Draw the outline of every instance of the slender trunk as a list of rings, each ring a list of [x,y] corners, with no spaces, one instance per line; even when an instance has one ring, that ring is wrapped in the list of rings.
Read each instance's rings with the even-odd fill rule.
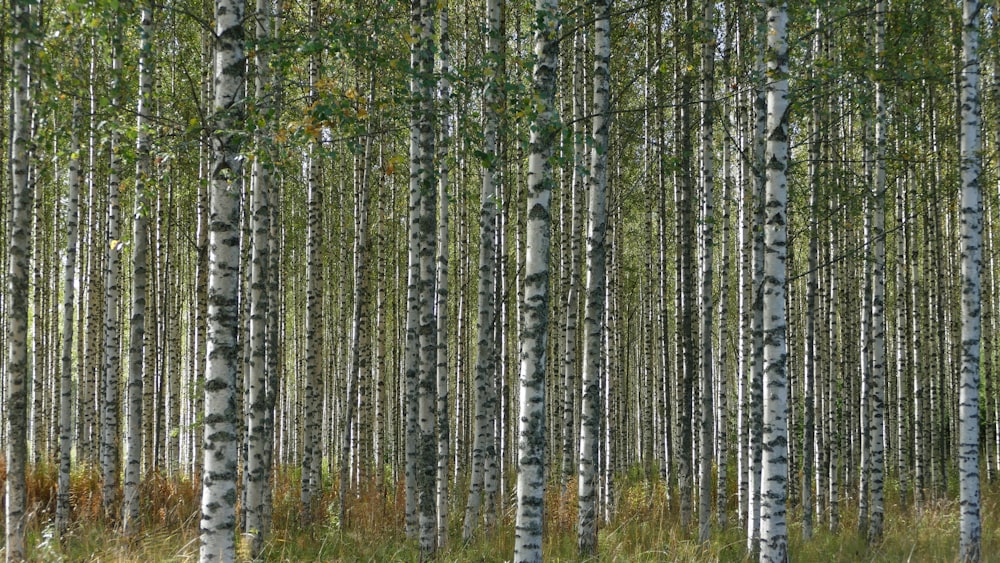
[[[439,206],[436,269],[436,335],[437,431],[437,473],[436,477],[437,511],[437,548],[446,547],[448,534],[450,432],[449,419],[448,331],[449,257],[449,178],[450,168],[449,153],[452,132],[451,97],[451,58],[449,32],[449,14],[446,2],[440,6],[440,66],[439,92],[442,119],[437,154],[439,175],[437,197]]]
[[[871,418],[869,428],[862,430],[868,432],[871,457],[869,481],[870,493],[868,533],[868,542],[873,545],[881,541],[883,533],[884,507],[884,486],[885,462],[883,433],[885,417],[886,355],[885,330],[885,218],[887,113],[884,86],[881,79],[877,78],[875,86],[875,172],[872,234],[874,238],[872,284],[872,337]],[[876,77],[884,67],[886,0],[878,0],[875,9],[876,37]]]
[[[702,104],[701,127],[701,150],[702,158],[701,175],[702,187],[701,236],[701,252],[700,325],[699,330],[701,339],[700,374],[700,416],[699,473],[699,542],[706,543],[709,538],[711,514],[711,487],[713,440],[713,351],[712,346],[714,213],[713,191],[714,187],[713,119],[714,75],[716,42],[713,22],[715,0],[704,0],[703,26],[701,94]]]
[[[519,414],[517,460],[517,506],[515,528],[514,561],[529,562],[542,560],[542,531],[545,478],[544,464],[546,444],[545,417],[546,364],[549,312],[550,203],[553,184],[550,159],[560,128],[559,118],[554,105],[556,84],[560,11],[555,0],[535,0],[535,57],[531,92],[535,101],[529,143],[527,195],[526,248],[524,266],[523,325],[520,342]]]
[[[581,244],[579,240],[580,222],[580,212],[585,173],[584,169],[586,160],[584,137],[584,65],[583,60],[585,33],[582,28],[576,32],[573,62],[573,171],[570,187],[571,213],[569,239],[569,271],[567,275],[564,346],[562,383],[563,387],[563,435],[562,439],[563,457],[562,477],[563,485],[575,473],[577,458],[574,454],[577,450],[576,412],[576,394],[578,378],[578,317],[580,293],[579,285]]]
[[[320,146],[317,137],[309,141],[309,153],[307,157],[307,197],[306,270],[305,359],[305,384],[303,392],[303,416],[300,507],[304,522],[311,522],[313,518],[313,502],[320,494],[322,486],[320,471],[322,459],[322,380],[321,373],[322,323],[320,310],[322,305],[321,288],[320,240],[322,199],[319,174],[320,158]],[[312,104],[320,103],[316,88],[319,77],[319,53],[310,56],[308,71],[310,100]],[[319,17],[319,0],[312,0],[309,5],[311,26],[317,26]]]
[[[121,211],[119,199],[121,179],[120,169],[121,131],[115,126],[111,133],[108,185],[108,225],[106,245],[107,260],[105,270],[105,298],[103,343],[104,349],[101,437],[102,505],[105,517],[112,521],[119,506],[117,497],[119,485],[120,462],[119,423],[120,345],[119,307],[120,295],[120,256],[124,245],[120,233]],[[113,35],[112,46],[112,108],[118,108],[120,103],[121,59],[123,46],[119,28],[111,31]]]
[[[436,320],[434,316],[436,192],[434,178],[434,82],[433,78],[434,50],[433,44],[435,0],[421,0],[417,49],[419,91],[415,101],[417,105],[418,155],[417,181],[421,193],[418,230],[419,271],[417,292],[418,310],[419,358],[417,397],[419,429],[417,483],[417,498],[420,550],[425,557],[436,552],[437,509],[435,491],[437,447],[436,434],[437,378],[436,362],[437,356]]]
[[[802,514],[803,518],[803,539],[809,540],[813,534],[813,520],[814,494],[813,481],[815,436],[814,438],[817,370],[818,366],[816,336],[817,298],[819,272],[818,263],[819,237],[819,191],[821,183],[820,168],[821,151],[819,117],[819,104],[815,104],[813,109],[810,121],[809,168],[810,195],[809,206],[809,240],[803,374],[805,408],[803,440]],[[818,56],[820,41],[819,25],[821,12],[817,9],[813,57]]]
[[[34,195],[28,183],[28,151],[30,143],[29,122],[32,102],[29,96],[32,24],[30,2],[20,1],[14,4],[13,79],[13,99],[11,153],[11,204],[7,277],[7,343],[6,392],[4,399],[6,446],[5,453],[7,468],[5,484],[5,544],[6,562],[24,561],[27,555],[25,543],[26,505],[26,481],[27,443],[26,439],[28,370],[27,359],[27,346],[30,256],[33,237],[31,218]]]
[[[592,153],[590,159],[591,166],[588,184],[587,275],[586,299],[584,327],[585,331],[583,359],[578,499],[579,509],[578,546],[581,557],[593,556],[597,549],[597,521],[596,514],[597,478],[599,463],[598,449],[602,424],[607,416],[606,409],[611,405],[602,405],[601,390],[603,386],[601,369],[602,365],[603,321],[605,314],[605,295],[607,287],[606,260],[607,204],[607,154],[610,123],[610,72],[611,38],[610,20],[612,0],[598,0],[595,4],[595,40],[594,47]]]
[[[148,240],[146,195],[146,182],[150,175],[150,152],[149,115],[152,103],[152,50],[153,16],[151,3],[142,3],[140,14],[139,96],[137,111],[137,129],[135,195],[134,205],[133,246],[132,312],[130,322],[129,369],[127,391],[126,463],[124,485],[123,527],[126,534],[131,536],[140,526],[139,493],[142,441],[144,354]],[[146,413],[149,418],[154,413]]]
[[[766,13],[762,4],[757,11],[757,27],[755,36],[758,46],[754,90],[754,114],[755,122],[753,140],[753,194],[751,199],[754,213],[752,231],[753,238],[752,259],[751,304],[752,308],[751,327],[752,350],[750,372],[749,425],[748,468],[749,472],[747,529],[748,551],[754,554],[758,553],[760,536],[762,440],[763,436],[763,355],[764,349],[763,330],[764,236],[765,206],[765,142],[767,111],[765,92],[765,48],[768,35]]]
[[[979,431],[980,343],[981,335],[981,294],[980,279],[982,255],[982,233],[983,201],[980,184],[981,162],[981,137],[982,131],[979,80],[980,71],[978,50],[981,5],[978,0],[965,0],[963,4],[961,95],[961,138],[960,147],[962,188],[960,198],[961,303],[961,376],[959,396],[959,441],[960,519],[960,558],[964,561],[979,561],[981,554]]]
[[[245,405],[247,445],[245,483],[245,513],[244,530],[250,537],[250,556],[255,559],[260,556],[265,538],[265,490],[269,484],[270,463],[265,453],[267,443],[273,441],[273,429],[267,426],[268,367],[267,362],[266,330],[267,318],[272,315],[267,287],[270,243],[271,162],[269,147],[267,143],[270,124],[265,116],[264,122],[255,136],[256,153],[251,172],[252,224],[251,231],[249,368],[247,394]],[[255,107],[262,117],[274,103],[268,91],[271,87],[270,52],[265,45],[271,39],[271,0],[256,0],[255,34],[258,45],[255,51],[254,64],[256,72],[254,86]]]
[[[784,0],[767,0],[768,33],[767,38],[767,82],[766,167],[764,249],[763,325],[764,347],[764,388],[768,390],[764,396],[761,483],[760,561],[774,563],[788,561],[786,507],[788,467],[787,397],[785,292],[787,243],[787,194],[786,171],[788,164],[788,79],[787,6]]]
[[[470,541],[478,519],[488,474],[488,465],[496,464],[495,432],[496,394],[495,390],[496,368],[495,336],[496,332],[496,240],[498,161],[497,144],[498,112],[501,94],[500,83],[500,30],[501,0],[488,0],[487,5],[487,60],[492,66],[483,94],[484,132],[482,166],[482,181],[479,218],[480,234],[479,253],[477,353],[474,381],[474,431],[472,453],[472,470],[463,528],[463,541]]]
[[[66,252],[64,257],[63,313],[60,383],[59,426],[60,431],[59,446],[60,457],[56,517],[56,527],[60,538],[64,537],[69,524],[70,510],[71,437],[73,421],[72,413],[73,343],[76,264],[79,225],[80,159],[80,146],[78,128],[80,121],[79,103],[74,103],[72,120],[67,203],[67,233]]]
[[[240,136],[237,132],[242,126],[245,55],[243,49],[245,3],[241,0],[217,0],[215,27],[215,94],[213,104],[212,164],[209,201],[208,266],[208,331],[204,393],[205,418],[200,560],[205,561],[232,561],[235,557],[234,542],[237,465],[237,422],[236,401],[238,349],[237,345],[239,277],[239,198],[243,159],[240,154]]]
[[[368,199],[371,146],[371,133],[370,128],[365,138],[363,152],[361,156],[355,195],[355,223],[354,256],[353,305],[351,321],[350,348],[347,375],[347,394],[341,431],[341,439],[339,507],[339,517],[342,528],[347,524],[347,500],[350,477],[349,470],[353,447],[358,439],[355,424],[355,407],[359,400],[359,384],[366,372],[368,364],[366,346],[367,331],[365,325],[368,310],[367,265],[368,229]],[[369,101],[374,95],[374,75],[370,84]]]

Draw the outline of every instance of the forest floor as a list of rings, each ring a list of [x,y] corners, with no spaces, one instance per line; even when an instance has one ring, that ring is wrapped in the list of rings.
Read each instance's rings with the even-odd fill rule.
[[[73,525],[61,544],[55,536],[52,521],[56,482],[55,468],[43,467],[28,474],[30,512],[28,530],[29,560],[34,561],[155,562],[198,560],[198,512],[196,488],[190,481],[170,479],[157,475],[147,478],[142,487],[143,532],[132,538],[123,538],[101,518],[99,473],[95,470],[77,471],[72,479]],[[419,561],[417,545],[404,536],[402,490],[371,487],[359,495],[350,508],[351,521],[344,532],[338,524],[337,487],[328,483],[327,493],[316,505],[313,525],[302,525],[298,508],[298,483],[293,472],[279,474],[275,483],[273,529],[262,558],[267,561]],[[884,540],[871,548],[857,531],[857,504],[849,498],[841,504],[840,533],[831,533],[825,524],[816,524],[813,539],[803,541],[800,510],[790,510],[790,560],[798,562],[845,562],[880,561],[956,562],[959,512],[956,492],[943,499],[925,502],[921,508],[902,507],[896,490],[889,486]],[[683,532],[675,509],[667,505],[662,482],[635,478],[622,481],[616,518],[600,529],[598,561],[749,562],[742,530],[733,521],[721,531],[714,520],[711,541],[701,546],[696,540],[696,527]],[[466,546],[461,541],[462,510],[457,509],[450,515],[452,543],[438,553],[438,561],[503,562],[513,554],[513,509],[509,506],[500,513],[495,529],[482,532]],[[547,498],[544,554],[547,561],[576,561],[575,510],[576,499],[572,485],[566,491],[550,491]],[[1000,484],[986,485],[983,498],[983,561],[1000,561]],[[237,553],[245,559],[248,547],[240,541]]]

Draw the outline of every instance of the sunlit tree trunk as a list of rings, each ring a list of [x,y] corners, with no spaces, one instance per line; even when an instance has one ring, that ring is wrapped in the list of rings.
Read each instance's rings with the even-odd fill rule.
[[[867,535],[870,545],[882,540],[884,512],[884,485],[885,463],[883,432],[885,417],[886,354],[885,333],[885,236],[886,140],[887,112],[883,80],[877,75],[884,67],[886,0],[878,0],[875,9],[876,36],[875,40],[876,64],[875,103],[876,107],[875,126],[875,168],[872,229],[873,243],[871,328],[872,332],[872,351],[870,399],[871,419],[868,428],[861,430],[868,433],[871,458],[869,477],[870,497]]]
[[[436,552],[437,509],[435,484],[436,476],[437,442],[436,438],[437,374],[436,366],[437,354],[436,319],[434,313],[436,231],[436,198],[434,160],[434,26],[435,0],[421,0],[417,54],[419,91],[415,102],[417,106],[418,152],[417,180],[421,195],[417,236],[419,269],[417,292],[418,310],[419,360],[417,392],[418,424],[419,428],[417,482],[417,500],[420,550],[425,557]]]
[[[416,41],[411,41],[410,68],[411,75],[409,87],[410,100],[409,145],[408,254],[407,287],[405,326],[405,345],[403,365],[404,388],[402,406],[405,418],[405,528],[407,537],[414,538],[418,530],[418,451],[419,429],[417,396],[418,390],[420,342],[419,341],[419,320],[420,242],[421,200],[422,196],[419,175],[421,163],[418,96],[421,90],[419,75],[419,47]],[[419,35],[421,26],[422,0],[410,0],[411,11],[410,36],[415,38]]]
[[[563,483],[577,472],[579,458],[575,454],[578,444],[578,434],[575,427],[577,386],[579,380],[578,319],[580,294],[581,246],[579,238],[581,207],[585,174],[584,170],[586,159],[584,143],[585,130],[584,71],[584,31],[580,28],[574,38],[572,103],[573,117],[573,163],[569,197],[571,209],[570,230],[568,234],[569,258],[569,269],[567,276],[565,323],[562,369],[563,434],[562,439],[563,458],[562,475]]]
[[[34,195],[28,183],[28,147],[31,142],[29,124],[32,102],[29,96],[30,71],[28,62],[32,60],[31,38],[34,28],[29,1],[14,2],[13,75],[13,93],[11,152],[11,211],[8,236],[9,246],[6,299],[7,339],[6,393],[4,397],[6,477],[5,482],[5,552],[8,563],[26,560],[25,532],[27,503],[26,480],[27,445],[26,441],[28,368],[27,361],[27,347],[30,256],[33,237],[31,218]]]
[[[764,242],[764,284],[762,293],[764,350],[764,385],[761,495],[760,562],[787,562],[787,535],[786,508],[788,465],[787,400],[785,291],[787,244],[787,194],[786,171],[788,164],[788,81],[787,6],[784,0],[769,0],[766,4],[768,21],[766,83],[767,112],[765,164],[766,168]]]
[[[79,103],[74,103],[71,127],[67,205],[66,213],[67,229],[66,249],[63,259],[63,319],[60,376],[61,377],[59,415],[59,451],[60,455],[56,512],[56,529],[61,539],[68,529],[70,514],[70,484],[73,412],[73,342],[76,263],[79,226],[80,158],[80,146],[78,128],[80,121]]]
[[[360,395],[360,387],[368,366],[368,331],[366,327],[369,295],[367,284],[368,274],[368,201],[371,155],[371,130],[370,125],[364,141],[362,154],[356,158],[358,163],[355,176],[355,232],[353,254],[353,291],[349,357],[347,375],[347,396],[342,417],[341,440],[339,507],[339,517],[341,526],[347,525],[347,508],[352,451],[358,449],[357,444],[361,439],[361,426],[356,424],[355,408],[359,401],[366,403],[371,399]],[[374,90],[374,76],[369,86]],[[374,95],[371,91],[368,98]]]
[[[437,397],[436,413],[437,423],[437,455],[436,480],[437,542],[438,548],[446,547],[448,535],[450,439],[448,349],[449,245],[450,149],[452,132],[451,73],[451,52],[448,8],[446,3],[441,3],[439,16],[440,24],[439,34],[441,63],[438,83],[441,113],[440,136],[437,148],[438,184],[438,221],[436,261],[436,331],[436,351],[435,358]]]
[[[591,167],[588,182],[587,276],[584,326],[578,503],[578,546],[581,557],[593,556],[597,549],[597,503],[599,458],[598,453],[602,423],[607,418],[606,405],[602,405],[602,346],[604,339],[605,294],[607,287],[606,258],[607,206],[607,157],[610,115],[611,0],[596,0],[594,4],[595,18],[593,92],[593,111]]]
[[[312,521],[312,510],[314,499],[318,498],[322,488],[321,475],[322,449],[322,405],[321,348],[322,344],[321,309],[322,305],[321,288],[320,240],[322,199],[319,174],[320,158],[319,138],[310,139],[307,160],[307,167],[306,291],[305,334],[305,384],[303,392],[302,470],[300,499],[303,518],[307,522]],[[309,61],[309,98],[313,104],[320,103],[316,88],[319,78],[319,54],[314,52]],[[310,22],[316,27],[319,17],[319,0],[311,0],[310,5]]]
[[[803,524],[803,539],[809,540],[813,536],[814,513],[814,500],[813,473],[819,465],[814,457],[816,442],[814,433],[818,362],[817,357],[818,350],[816,334],[817,300],[819,281],[819,205],[821,144],[819,104],[814,104],[809,125],[809,181],[810,189],[809,212],[809,240],[805,322],[803,376],[805,407],[803,442],[803,472],[801,497]],[[817,32],[813,44],[813,56],[818,57],[821,34]],[[820,22],[820,13],[817,8],[816,30]]]
[[[980,184],[980,175],[982,166],[981,145],[982,128],[979,80],[979,46],[980,4],[978,0],[965,0],[963,4],[961,94],[961,132],[960,147],[961,169],[960,222],[961,281],[961,369],[959,397],[959,427],[960,533],[960,558],[964,561],[979,561],[981,553],[979,426],[980,347],[981,331],[981,294],[980,279],[982,255],[982,243],[983,199]]]
[[[694,440],[696,411],[694,390],[697,356],[697,334],[696,283],[697,213],[694,201],[696,192],[692,161],[695,150],[693,139],[696,126],[694,120],[696,102],[692,93],[694,77],[693,25],[695,0],[682,0],[683,21],[688,22],[679,32],[680,51],[679,55],[680,105],[676,124],[678,139],[678,166],[675,190],[678,246],[677,253],[677,315],[679,376],[678,411],[677,419],[679,436],[677,452],[678,466],[677,476],[680,501],[680,524],[685,531],[690,527],[693,513],[695,449],[697,445]]]
[[[124,245],[120,234],[121,211],[120,205],[121,171],[121,130],[113,125],[109,150],[110,159],[108,181],[107,236],[104,249],[106,253],[103,334],[104,357],[103,372],[101,439],[102,505],[105,517],[113,521],[119,508],[120,458],[119,427],[120,400],[119,395],[120,373],[120,347],[121,341],[119,317],[121,254]],[[120,34],[124,25],[112,30],[112,75],[111,80],[112,108],[120,107],[123,39]]]
[[[268,392],[268,376],[266,336],[267,317],[276,313],[271,311],[267,283],[269,264],[272,166],[267,134],[271,128],[266,111],[274,105],[269,91],[271,87],[270,52],[265,45],[271,38],[271,0],[256,0],[255,34],[258,45],[254,52],[255,79],[254,84],[255,107],[265,120],[255,136],[255,156],[252,167],[251,205],[252,221],[251,231],[249,369],[245,408],[247,451],[245,482],[245,513],[244,532],[250,536],[250,554],[254,559],[260,555],[265,537],[265,489],[269,486],[270,464],[266,453],[267,443],[273,441],[273,428],[267,426]]]
[[[519,419],[518,427],[516,512],[514,558],[518,562],[542,561],[542,531],[545,478],[544,466],[546,438],[545,425],[546,353],[548,337],[549,306],[550,206],[553,183],[549,160],[560,129],[559,117],[555,110],[554,99],[556,84],[560,11],[555,0],[535,0],[535,57],[531,90],[534,102],[529,145],[527,193],[526,248],[524,267],[523,325],[520,342]]]
[[[500,37],[501,0],[488,0],[487,5],[487,59],[493,72],[488,76],[483,95],[483,133],[482,182],[479,215],[480,236],[477,299],[477,357],[473,382],[474,410],[471,480],[463,527],[463,541],[469,541],[475,529],[483,501],[483,495],[488,475],[488,464],[496,464],[495,433],[496,394],[495,385],[496,363],[495,340],[497,315],[495,302],[496,288],[496,234],[498,161],[497,144],[498,111],[501,93],[500,88]]]
[[[141,473],[144,368],[147,278],[148,231],[147,226],[148,212],[146,201],[147,181],[151,174],[149,120],[152,102],[152,48],[153,16],[151,3],[144,2],[140,10],[139,95],[137,113],[136,171],[132,245],[133,245],[132,309],[130,321],[129,368],[127,389],[126,460],[123,501],[123,527],[126,534],[130,535],[137,531],[140,524],[139,488]],[[147,418],[152,417],[153,413],[149,411]]]
[[[753,113],[755,122],[752,140],[753,172],[753,191],[751,199],[753,210],[752,238],[751,321],[751,349],[749,386],[748,433],[748,467],[749,475],[747,509],[747,529],[748,551],[755,555],[759,548],[760,533],[762,440],[763,436],[763,320],[762,301],[764,276],[765,166],[765,142],[767,111],[765,93],[766,82],[764,56],[767,33],[767,22],[764,4],[760,1],[757,11],[755,40],[757,44],[757,55],[754,84]]]
[[[239,261],[239,216],[242,163],[239,131],[242,126],[245,55],[243,50],[245,5],[243,0],[217,0],[215,14],[214,82],[215,94],[212,108],[215,127],[211,137],[213,157],[210,180],[208,250],[208,329],[205,383],[205,416],[200,561],[231,561],[235,558],[234,545],[237,464],[237,423],[236,400]]]
[[[706,543],[709,537],[711,514],[711,499],[712,455],[714,450],[713,411],[713,369],[714,353],[712,343],[713,294],[714,206],[713,196],[714,184],[714,157],[713,136],[715,63],[716,42],[714,24],[714,0],[703,0],[703,29],[701,61],[701,96],[702,104],[701,127],[701,176],[702,204],[700,227],[701,263],[700,314],[700,358],[699,491],[699,542]]]

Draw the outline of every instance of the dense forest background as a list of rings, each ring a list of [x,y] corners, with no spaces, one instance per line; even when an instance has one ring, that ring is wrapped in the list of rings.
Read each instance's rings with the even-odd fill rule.
[[[416,542],[422,558],[516,522],[515,560],[541,559],[543,529],[572,511],[582,555],[599,553],[598,531],[644,497],[662,503],[683,538],[704,542],[735,529],[748,558],[785,560],[791,527],[800,540],[850,521],[873,546],[894,514],[957,497],[954,552],[966,561],[980,558],[979,476],[992,483],[1000,470],[1000,406],[996,267],[1000,89],[1000,7],[971,0],[817,0],[803,3],[679,0],[569,2],[262,0],[91,0],[84,2],[13,0],[0,16],[2,149],[0,250],[5,268],[2,396],[7,559],[36,556],[42,528],[70,537],[92,513],[127,538],[146,527],[152,483],[187,483],[201,504],[201,558],[233,560],[235,530],[249,539],[249,556],[260,557],[274,525],[275,486],[293,487],[296,509],[283,521],[357,529],[375,510],[400,513],[386,521]],[[92,498],[78,492],[86,479],[94,481]]]

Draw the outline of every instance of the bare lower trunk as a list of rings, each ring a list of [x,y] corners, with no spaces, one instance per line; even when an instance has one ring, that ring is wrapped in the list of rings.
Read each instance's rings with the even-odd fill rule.
[[[141,473],[144,368],[145,356],[144,340],[145,336],[148,238],[146,196],[146,182],[151,174],[150,159],[149,113],[151,109],[152,83],[151,53],[152,45],[152,8],[150,4],[143,4],[140,14],[141,36],[139,70],[139,99],[137,111],[137,157],[135,187],[132,264],[133,268],[132,291],[132,310],[130,320],[129,368],[127,391],[126,460],[123,501],[123,527],[126,534],[130,535],[137,531],[140,523],[139,488]],[[146,418],[151,418],[153,413],[146,413]]]
[[[595,30],[593,82],[594,86],[591,166],[588,189],[587,268],[581,408],[580,447],[578,497],[578,546],[581,557],[591,556],[597,552],[597,493],[599,486],[597,479],[600,459],[598,454],[602,423],[606,418],[605,407],[602,403],[602,357],[604,337],[605,295],[607,286],[606,261],[607,203],[607,152],[610,123],[610,81],[611,31],[610,26],[611,0],[600,0],[595,6]]]
[[[961,333],[961,369],[958,414],[959,422],[960,538],[960,557],[962,561],[973,562],[981,558],[982,528],[980,518],[979,407],[981,318],[981,286],[983,199],[980,186],[982,129],[979,80],[979,36],[980,4],[978,0],[964,0],[963,5],[963,61],[961,77],[961,142],[960,147],[962,188],[960,198],[961,305],[962,324]]]
[[[26,557],[25,530],[27,501],[25,476],[27,457],[26,427],[27,423],[27,344],[30,258],[33,239],[31,217],[34,195],[28,183],[28,159],[30,100],[28,90],[31,54],[29,38],[33,28],[29,2],[18,2],[13,6],[16,34],[13,47],[13,105],[11,146],[12,194],[9,240],[9,261],[7,265],[7,344],[6,393],[4,399],[7,473],[5,483],[6,506],[5,511],[5,549],[7,562],[23,561]]]
[[[235,133],[242,125],[244,67],[243,28],[245,5],[243,0],[217,0],[215,28],[215,96],[213,106],[215,126],[212,141],[213,162],[211,172],[209,207],[211,218],[208,236],[208,324],[205,385],[204,477],[202,487],[200,553],[200,561],[232,561],[235,557],[234,543],[237,466],[237,418],[236,403],[238,349],[237,345],[239,278],[239,199],[243,160],[240,154],[239,138]]]
[[[535,8],[536,32],[532,92],[535,100],[529,144],[527,200],[526,244],[523,283],[523,325],[520,342],[520,370],[517,462],[517,506],[515,528],[514,560],[518,562],[542,561],[542,528],[544,504],[545,478],[544,464],[546,435],[545,428],[546,352],[549,333],[549,270],[551,222],[550,207],[553,183],[549,159],[561,126],[554,105],[558,51],[557,40],[560,14],[557,2],[553,0],[536,0]]]
[[[786,360],[787,356],[785,294],[787,243],[787,194],[786,171],[788,164],[788,76],[787,7],[784,0],[768,0],[767,5],[767,112],[766,180],[764,246],[763,330],[764,340],[764,371],[763,438],[762,442],[760,562],[782,563],[788,560],[786,509],[788,466],[788,416]]]

